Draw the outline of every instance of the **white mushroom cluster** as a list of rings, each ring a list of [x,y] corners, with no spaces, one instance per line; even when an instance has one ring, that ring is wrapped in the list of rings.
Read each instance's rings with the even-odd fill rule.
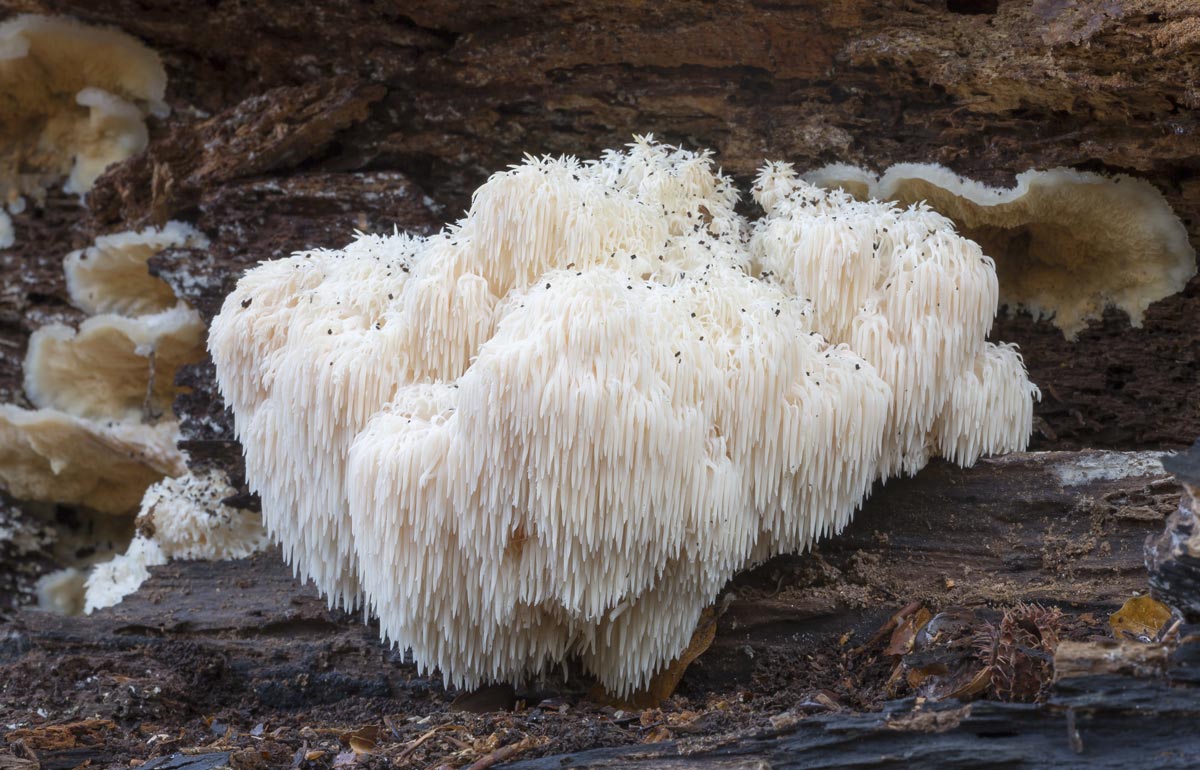
[[[687,646],[700,614],[734,573],[778,553],[795,552],[844,527],[875,482],[943,456],[960,463],[1025,447],[1036,393],[1015,350],[985,341],[998,304],[993,261],[929,209],[854,200],[807,184],[782,163],[765,167],[753,194],[767,214],[753,223],[737,212],[738,192],[704,154],[643,140],[595,161],[534,157],[482,185],[464,219],[429,238],[361,235],[343,250],[309,252],[262,264],[243,277],[210,329],[210,348],[246,454],[248,479],[262,497],[264,521],[298,571],[336,601],[377,614],[383,635],[459,686],[531,677],[575,657],[616,695],[639,689]]]
[[[245,558],[265,548],[268,543],[258,514],[227,505],[222,501],[237,493],[222,472],[211,470],[197,474],[188,473],[178,477],[163,479],[148,488],[142,500],[137,520],[137,533],[124,553],[94,567],[85,578],[83,611],[89,614],[98,609],[115,605],[138,588],[150,575],[148,568],[165,564],[172,560],[220,560]]]
[[[178,367],[203,357],[203,323],[196,311],[177,299],[167,284],[148,274],[147,261],[165,248],[204,246],[205,236],[185,224],[171,221],[162,227],[100,236],[92,247],[69,254],[63,262],[71,302],[92,315],[76,329],[64,324],[47,324],[31,334],[24,363],[25,394],[35,409],[0,403],[0,488],[20,499],[83,505],[103,513],[124,514],[135,511],[147,487],[165,475],[174,476],[185,472],[184,458],[175,445],[178,428],[170,408],[177,390],[173,380]]]
[[[21,213],[29,196],[39,202],[51,185],[66,176],[64,191],[83,196],[108,166],[142,151],[149,140],[145,120],[149,115],[166,116],[168,109],[164,99],[167,77],[159,56],[134,38],[118,30],[85,25],[71,19],[26,14],[0,22],[0,205],[9,209],[0,211],[0,248],[11,246],[15,238],[9,213]]]

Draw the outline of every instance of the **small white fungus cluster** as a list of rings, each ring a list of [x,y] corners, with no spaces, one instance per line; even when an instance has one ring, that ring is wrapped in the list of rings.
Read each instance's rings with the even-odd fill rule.
[[[138,531],[125,553],[93,568],[84,582],[84,611],[89,614],[98,609],[114,605],[133,592],[149,577],[149,568],[165,564],[171,560],[219,560],[244,558],[267,547],[267,539],[258,514],[226,505],[222,500],[236,493],[224,475],[215,471],[163,479],[146,490],[137,519]]]
[[[209,345],[246,454],[248,478],[262,497],[264,521],[295,566],[336,602],[365,605],[380,618],[382,634],[460,686],[535,676],[573,656],[615,694],[634,691],[686,647],[701,612],[733,574],[774,554],[799,551],[843,527],[877,480],[918,469],[936,454],[966,465],[985,453],[1021,449],[1031,432],[1033,387],[1015,350],[984,341],[998,304],[994,263],[946,219],[920,206],[904,210],[811,187],[781,163],[765,167],[754,192],[767,215],[753,223],[735,211],[739,193],[705,155],[659,145],[648,138],[594,162],[534,157],[481,186],[465,219],[430,238],[362,236],[341,251],[315,251],[263,264],[245,275],[212,325]]]

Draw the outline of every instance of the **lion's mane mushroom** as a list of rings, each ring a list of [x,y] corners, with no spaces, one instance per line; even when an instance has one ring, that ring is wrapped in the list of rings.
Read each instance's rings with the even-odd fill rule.
[[[821,192],[778,164],[765,169],[755,193],[769,215],[754,225],[735,212],[738,192],[705,155],[659,145],[647,138],[594,162],[534,157],[481,186],[465,219],[430,238],[362,236],[342,251],[314,251],[266,263],[247,273],[212,324],[209,347],[245,449],[248,479],[262,496],[264,520],[295,566],[334,601],[364,604],[380,618],[382,634],[458,685],[524,678],[576,656],[615,694],[637,689],[686,647],[701,611],[735,572],[777,553],[798,551],[842,528],[878,478],[919,468],[934,453],[969,463],[981,454],[1023,447],[1030,430],[1033,389],[1015,352],[984,341],[997,305],[993,263],[940,216]]]
[[[918,471],[936,453],[969,465],[985,452],[1011,451],[1024,443],[1026,434],[1014,434],[1012,425],[1031,426],[1032,402],[1022,364],[1014,350],[984,342],[996,312],[998,291],[994,265],[975,242],[958,236],[949,220],[921,205],[902,210],[884,202],[858,202],[841,191],[826,192],[801,181],[787,164],[770,164],[760,175],[753,192],[768,215],[758,222],[749,247],[760,275],[812,303],[814,325],[832,342],[847,344],[871,363],[893,390],[881,475]]]
[[[91,27],[67,18],[21,15],[0,23],[0,148],[0,203],[13,204],[22,196],[41,197],[51,184],[66,176],[65,191],[83,195],[108,165],[125,159],[144,148],[148,140],[145,119],[150,113],[165,115],[166,75],[158,55],[130,36],[117,30]]]
[[[996,261],[1003,304],[1028,310],[1035,318],[1047,317],[1071,340],[1109,306],[1128,312],[1132,325],[1139,328],[1148,305],[1181,290],[1196,272],[1196,259],[1185,228],[1160,192],[1148,182],[1124,175],[1110,177],[1068,169],[1030,170],[1017,175],[1014,188],[999,190],[959,176],[939,165],[906,163],[892,166],[880,178],[860,168],[837,163],[807,174],[805,178],[825,188],[840,188],[862,200],[870,198],[907,204],[923,201],[955,222],[967,236],[981,244]]]

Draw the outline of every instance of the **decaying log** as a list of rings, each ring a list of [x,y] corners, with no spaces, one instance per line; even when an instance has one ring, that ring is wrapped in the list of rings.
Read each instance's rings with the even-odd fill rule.
[[[435,220],[454,219],[482,179],[531,152],[593,155],[644,131],[688,146],[713,148],[721,166],[745,184],[765,158],[793,161],[801,170],[844,161],[879,170],[898,162],[936,162],[986,184],[1007,184],[1024,169],[1062,166],[1133,174],[1155,184],[1200,243],[1200,98],[1192,84],[1200,81],[1200,10],[1186,0],[951,2],[929,0],[691,3],[438,2],[309,6],[287,2],[197,4],[187,1],[0,0],[0,12],[60,13],[122,28],[161,53],[168,71],[172,118],[152,125],[151,149],[102,178],[85,209],[65,197],[16,216],[17,246],[0,256],[10,289],[0,300],[0,352],[8,374],[18,364],[25,338],[41,317],[64,311],[61,281],[37,266],[52,264],[100,230],[124,229],[170,215],[190,221],[228,187],[287,180],[298,174],[334,174],[343,182],[330,188],[329,206],[355,213],[306,224],[306,214],[241,197],[236,261],[224,262],[232,243],[223,233],[208,269],[235,275],[245,264],[295,248],[345,245],[352,228],[428,227],[432,220],[369,204],[356,190],[356,173],[403,173],[441,206]],[[993,337],[1021,344],[1032,377],[1044,390],[1034,448],[1185,446],[1200,430],[1200,278],[1183,292],[1151,306],[1142,329],[1131,329],[1123,313],[1111,311],[1070,343],[1052,325],[1022,316],[1000,319]],[[288,228],[255,225],[259,207],[296,229],[295,238],[279,238]],[[19,382],[0,375],[0,389],[19,394]],[[201,229],[221,226],[211,209]],[[226,440],[218,431],[195,440]]]
[[[352,3],[0,0],[0,19],[17,12],[56,13],[122,28],[163,55],[172,116],[150,122],[150,148],[107,172],[85,202],[57,191],[13,216],[18,242],[0,253],[0,401],[25,405],[20,366],[31,331],[49,322],[80,323],[63,287],[62,257],[102,234],[182,219],[205,232],[208,247],[161,252],[150,266],[208,320],[245,267],[298,249],[345,245],[354,231],[430,230],[457,216],[480,181],[530,152],[592,156],[643,131],[691,147],[713,147],[718,163],[744,186],[766,158],[792,161],[802,170],[840,161],[880,170],[900,161],[935,162],[987,184],[1006,185],[1024,169],[1061,166],[1139,176],[1159,189],[1200,245],[1200,10],[1190,0],[1006,0],[813,0],[795,3],[492,2]],[[1140,329],[1111,309],[1070,342],[1053,325],[1022,314],[998,318],[992,337],[1018,343],[1043,399],[1036,409],[1034,449],[1065,451],[988,460],[965,472],[941,463],[878,490],[850,528],[809,555],[778,558],[735,580],[723,596],[716,640],[685,674],[678,693],[701,726],[630,725],[631,716],[585,709],[573,681],[523,718],[521,730],[544,731],[517,759],[517,767],[858,766],[886,761],[912,766],[1197,766],[1198,647],[1188,626],[1164,646],[1109,648],[1094,640],[1072,640],[1048,700],[1040,704],[891,702],[881,711],[889,665],[848,670],[845,660],[905,605],[987,611],[1037,601],[1103,630],[1105,615],[1148,585],[1142,547],[1152,536],[1151,581],[1159,596],[1191,613],[1195,524],[1176,513],[1178,490],[1150,454],[1079,451],[1084,447],[1155,450],[1186,446],[1200,430],[1200,277],[1180,293],[1151,305]],[[327,767],[342,758],[313,727],[378,722],[379,714],[438,715],[449,725],[447,692],[377,640],[375,628],[327,607],[271,554],[239,562],[169,564],[123,604],[85,619],[22,611],[0,629],[0,724],[72,723],[64,744],[18,734],[0,754],[0,767],[64,768],[152,759],[152,767]],[[176,411],[193,468],[217,466],[241,484],[241,455],[206,361],[181,370]],[[411,763],[440,741],[443,752],[466,751],[423,724],[397,721],[391,736]],[[290,729],[287,737],[253,736],[254,750],[230,740],[225,721]],[[497,737],[459,766],[517,743],[493,717],[471,717]],[[0,590],[26,593],[34,571]],[[791,714],[769,726],[763,714]]]
[[[734,581],[720,603],[727,606],[712,647],[687,671],[679,692],[685,697],[755,698],[786,714],[770,734],[726,724],[733,734],[719,740],[722,722],[709,723],[692,741],[576,754],[564,765],[674,767],[687,760],[730,768],[757,761],[801,763],[819,750],[832,767],[851,766],[874,754],[906,755],[921,763],[943,755],[948,766],[960,766],[984,746],[991,746],[997,763],[1042,755],[1076,761],[1065,722],[1072,710],[1088,758],[1108,755],[1119,736],[1144,730],[1155,751],[1184,751],[1182,726],[1200,712],[1200,692],[1169,690],[1152,677],[1114,683],[1131,672],[1082,670],[1086,684],[1058,684],[1047,705],[895,703],[878,713],[852,714],[828,699],[832,712],[806,718],[814,694],[841,689],[838,656],[866,639],[896,608],[915,599],[938,608],[1036,601],[1074,614],[1104,616],[1145,584],[1141,545],[1178,499],[1178,489],[1150,454],[1106,452],[1016,454],[962,470],[942,463],[878,490],[850,527],[811,554],[776,559]],[[436,677],[421,676],[403,654],[380,644],[375,627],[326,606],[310,588],[297,585],[275,552],[245,560],[219,563],[177,562],[154,569],[152,579],[126,601],[88,617],[64,617],[27,610],[16,617],[0,647],[0,722],[19,722],[40,707],[58,720],[107,719],[126,725],[187,723],[196,716],[234,711],[250,721],[338,719],[335,724],[391,713],[444,713],[449,699]],[[614,726],[600,727],[579,748],[628,743],[631,737]],[[131,750],[114,740],[115,754],[92,750],[95,762],[125,760]],[[536,753],[570,750],[571,740],[559,734]],[[1160,704],[1141,716],[1119,716],[1134,702]],[[582,698],[581,683],[560,685],[567,700]],[[1168,666],[1160,654],[1152,673],[1161,679]],[[526,690],[520,696],[535,703],[548,694]],[[547,758],[529,767],[560,767]]]
[[[1178,508],[1168,519],[1165,530],[1159,536],[1148,538],[1146,545],[1146,558],[1151,588],[1156,596],[1177,609],[1191,622],[1200,621],[1200,522],[1197,517],[1200,506],[1200,440],[1187,451],[1166,457],[1163,461],[1164,468],[1173,474],[1184,489]]]
[[[879,714],[835,713],[780,721],[783,726],[752,735],[596,750],[516,762],[506,766],[515,770],[562,770],[566,768],[635,768],[639,770],[671,770],[686,768],[855,768],[893,765],[914,768],[1112,768],[1116,770],[1142,765],[1160,768],[1194,768],[1200,761],[1200,740],[1196,738],[1195,721],[1200,714],[1200,687],[1173,681],[1169,671],[1159,676],[1089,675],[1060,680],[1045,705],[983,702],[924,703],[911,701],[891,703]],[[1195,659],[1200,637],[1191,636],[1182,646]]]

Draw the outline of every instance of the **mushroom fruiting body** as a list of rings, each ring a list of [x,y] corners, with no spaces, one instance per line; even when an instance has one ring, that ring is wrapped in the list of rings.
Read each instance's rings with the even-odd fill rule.
[[[700,613],[735,572],[777,553],[798,551],[844,526],[877,479],[918,469],[934,454],[962,461],[1023,447],[1031,430],[1033,388],[1015,351],[984,341],[998,302],[993,262],[928,209],[865,203],[806,184],[781,163],[765,168],[754,193],[768,215],[752,224],[734,210],[739,194],[703,155],[644,141],[594,162],[533,157],[478,189],[467,217],[431,238],[362,236],[342,251],[314,251],[263,264],[244,276],[210,329],[210,348],[246,454],[248,480],[262,497],[264,521],[297,569],[337,602],[366,605],[380,620],[382,634],[458,685],[531,677],[575,656],[613,693],[630,693],[685,649]]]
[[[131,420],[150,419],[169,413],[175,393],[174,374],[179,367],[203,357],[203,324],[197,312],[182,304],[160,313],[132,318],[111,314],[98,315],[88,319],[76,330],[61,324],[52,324],[40,328],[31,336],[24,366],[25,389],[28,398],[36,407],[53,407],[82,418]]]
[[[138,533],[124,553],[94,567],[86,579],[83,611],[88,613],[116,604],[139,587],[149,575],[149,567],[165,564],[171,560],[220,560],[245,558],[267,546],[267,539],[258,514],[226,505],[223,500],[237,493],[222,472],[210,471],[199,474],[189,474],[161,480],[148,488],[142,500],[137,520]]]
[[[966,235],[981,243],[996,263],[1002,289],[1001,302],[1012,309],[1023,308],[1037,318],[1047,318],[1071,340],[1109,306],[1127,311],[1132,325],[1140,328],[1145,310],[1154,302],[1182,290],[1197,270],[1195,252],[1189,243],[1187,230],[1160,192],[1149,182],[1124,175],[1108,176],[1062,168],[1026,171],[1016,176],[1014,188],[992,188],[934,164],[903,163],[891,167],[879,177],[857,167],[837,163],[809,173],[804,178],[822,187],[839,188],[862,200],[870,198],[907,204],[923,201],[956,223]]]
[[[179,428],[169,411],[177,389],[173,381],[178,367],[203,358],[204,325],[197,312],[175,298],[168,285],[148,274],[147,260],[164,249],[205,243],[202,234],[176,221],[159,228],[101,236],[92,247],[69,254],[63,261],[70,300],[93,315],[76,329],[60,324],[44,325],[31,335],[24,365],[25,392],[36,411],[9,404],[0,405],[0,488],[19,498],[89,506],[104,513],[134,512],[147,487],[164,476],[185,472],[184,457],[175,444]]]
[[[64,260],[64,274],[69,295],[73,304],[91,314],[115,313],[128,316],[147,315],[171,309],[179,303],[175,293],[167,283],[149,272],[148,262],[154,255],[171,248],[205,248],[209,243],[202,233],[181,222],[169,221],[162,226],[98,236],[90,247],[69,253]]]
[[[166,74],[158,55],[130,36],[118,30],[88,26],[67,18],[21,15],[0,23],[0,203],[15,213],[27,195],[39,200],[53,183],[66,176],[65,191],[83,196],[108,166],[131,156],[147,146],[148,136],[145,120],[149,114],[165,115]],[[0,247],[12,244],[11,225],[0,225]]]
[[[154,425],[111,421],[102,422],[82,419],[55,409],[28,410],[9,404],[0,404],[0,487],[18,499],[81,504],[106,513],[123,513],[135,508],[147,486],[166,475],[177,475],[187,470],[175,445],[177,429],[173,422]]]

